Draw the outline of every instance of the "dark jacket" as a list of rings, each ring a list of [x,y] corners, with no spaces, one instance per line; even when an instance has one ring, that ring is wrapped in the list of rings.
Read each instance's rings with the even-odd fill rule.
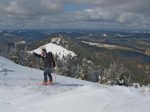
[[[45,57],[40,55],[36,53],[34,53],[35,57],[36,55],[37,57],[42,59],[44,64],[44,68],[51,67],[55,67],[55,63],[52,53],[50,52],[51,53],[47,53]]]

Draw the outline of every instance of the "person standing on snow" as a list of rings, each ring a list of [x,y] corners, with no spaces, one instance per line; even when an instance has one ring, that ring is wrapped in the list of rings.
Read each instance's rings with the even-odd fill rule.
[[[46,49],[42,49],[41,52],[41,54],[38,54],[34,52],[33,53],[35,56],[42,59],[44,64],[44,80],[42,84],[43,85],[53,84],[52,83],[53,81],[51,73],[51,68],[54,67],[55,67],[55,63],[52,52],[49,52],[47,53]],[[49,77],[49,81],[48,78],[47,77]]]

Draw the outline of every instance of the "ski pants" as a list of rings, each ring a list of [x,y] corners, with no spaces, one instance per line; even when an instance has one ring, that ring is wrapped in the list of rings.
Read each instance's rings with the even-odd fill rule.
[[[51,71],[50,67],[46,67],[45,69],[44,67],[44,82],[47,82],[47,77],[49,77],[49,80],[52,81],[52,78]]]

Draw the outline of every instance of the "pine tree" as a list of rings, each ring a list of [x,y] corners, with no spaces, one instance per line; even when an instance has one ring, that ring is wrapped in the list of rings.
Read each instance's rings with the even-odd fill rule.
[[[79,73],[79,77],[78,78],[82,80],[87,80],[88,68],[88,61],[84,56],[84,60],[83,58],[82,62],[80,66]]]
[[[127,70],[123,64],[120,64],[122,65],[116,63],[115,61],[114,63],[110,64],[110,67],[106,69],[104,69],[104,71],[101,77],[99,82],[105,84],[113,85],[116,84],[121,85],[122,82],[122,85],[129,85],[131,78],[128,72],[128,68]]]

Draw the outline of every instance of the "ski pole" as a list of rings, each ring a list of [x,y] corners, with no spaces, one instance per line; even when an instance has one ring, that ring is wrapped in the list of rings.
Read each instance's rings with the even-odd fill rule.
[[[54,80],[56,83],[56,75],[54,67],[53,70],[52,69],[53,72]]]

